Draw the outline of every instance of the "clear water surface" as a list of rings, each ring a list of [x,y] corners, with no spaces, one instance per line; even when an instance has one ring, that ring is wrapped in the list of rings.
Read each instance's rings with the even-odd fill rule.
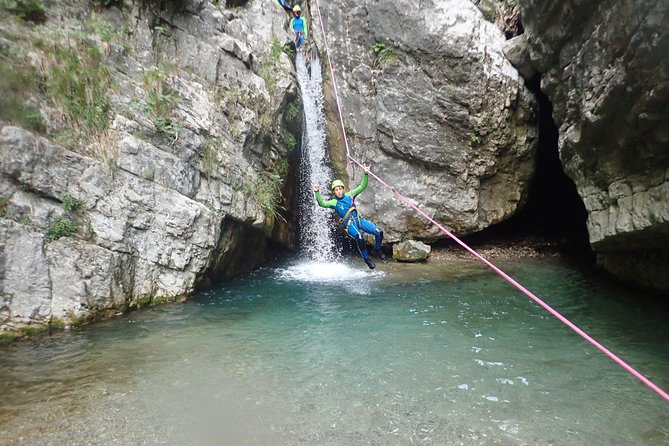
[[[71,332],[0,346],[0,444],[15,445],[503,445],[669,445],[669,404],[493,273],[475,262],[434,265],[384,264],[371,273],[355,258],[350,264],[284,263],[223,285],[184,303],[150,308]],[[641,303],[642,296],[618,288],[555,260],[521,260],[499,265],[666,391],[669,386],[669,328],[666,305]]]

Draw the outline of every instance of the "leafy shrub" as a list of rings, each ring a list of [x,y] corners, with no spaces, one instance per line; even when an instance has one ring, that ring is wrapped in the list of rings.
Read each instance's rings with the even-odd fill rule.
[[[74,235],[77,231],[78,227],[76,223],[71,220],[67,218],[59,218],[54,221],[47,229],[45,233],[45,237],[48,242],[51,242],[57,240],[62,237],[70,237]]]
[[[299,115],[300,114],[300,110],[298,106],[296,105],[295,101],[291,101],[286,107],[285,113],[285,117],[289,122],[294,123],[296,123]]]
[[[61,202],[62,207],[65,211],[72,212],[80,212],[83,208],[83,203],[79,200],[67,194],[62,197]]]
[[[381,42],[376,42],[372,45],[372,49],[377,58],[378,61],[381,66],[386,66],[391,64],[395,61],[396,57],[394,49]]]

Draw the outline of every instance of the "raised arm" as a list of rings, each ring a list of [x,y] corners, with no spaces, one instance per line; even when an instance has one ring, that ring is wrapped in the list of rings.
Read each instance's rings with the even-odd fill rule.
[[[315,195],[316,200],[319,206],[327,208],[332,208],[336,207],[337,201],[336,199],[325,200],[321,193],[320,192],[320,185],[317,183],[312,185],[314,186],[313,187]]]
[[[371,166],[362,164],[364,169],[365,169],[365,172],[362,179],[360,184],[354,189],[353,190],[348,192],[347,195],[352,196],[356,196],[365,190],[368,184],[369,177],[368,176]]]

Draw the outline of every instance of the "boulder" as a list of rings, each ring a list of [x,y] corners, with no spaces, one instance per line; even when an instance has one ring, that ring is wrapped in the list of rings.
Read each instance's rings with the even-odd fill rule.
[[[495,25],[485,20],[480,10],[468,0],[423,1],[418,9],[412,1],[372,2],[344,1],[321,3],[347,131],[352,145],[352,155],[360,161],[371,162],[373,171],[419,205],[422,209],[460,234],[472,233],[509,218],[524,204],[533,171],[537,137],[535,102],[517,71],[504,56],[504,36]],[[435,240],[446,236],[401,204],[391,192],[372,182],[370,188],[359,198],[370,218],[382,225],[389,243],[414,237],[426,240]],[[362,174],[361,169],[349,170],[351,184],[356,184]],[[333,132],[330,138],[337,152],[336,136]],[[314,28],[314,37],[321,41],[320,31]],[[334,153],[332,159],[343,159],[341,154]]]
[[[393,258],[401,262],[419,262],[427,260],[431,250],[430,246],[419,241],[409,240],[394,244],[393,245]]]

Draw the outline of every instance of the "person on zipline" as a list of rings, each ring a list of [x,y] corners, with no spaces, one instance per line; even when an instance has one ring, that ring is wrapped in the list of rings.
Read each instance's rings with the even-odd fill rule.
[[[299,49],[305,41],[308,36],[308,26],[306,21],[301,15],[301,8],[298,4],[293,7],[293,12],[294,16],[290,22],[290,27],[296,34],[296,38],[295,43],[296,49]]]
[[[289,13],[292,11],[292,8],[289,3],[285,0],[276,0],[277,3],[281,6],[282,6],[285,11]]]
[[[331,188],[335,197],[328,200],[325,200],[320,192],[320,184],[316,183],[312,185],[318,205],[325,208],[333,208],[341,218],[340,221],[347,234],[355,240],[358,249],[364,261],[370,269],[374,269],[376,265],[369,256],[365,240],[362,231],[374,235],[375,239],[374,251],[382,261],[388,259],[382,250],[382,245],[383,231],[371,222],[361,217],[356,209],[354,201],[356,196],[365,190],[368,184],[368,174],[371,166],[363,165],[365,172],[360,184],[354,189],[348,192],[344,193],[344,183],[337,179],[332,182]]]

